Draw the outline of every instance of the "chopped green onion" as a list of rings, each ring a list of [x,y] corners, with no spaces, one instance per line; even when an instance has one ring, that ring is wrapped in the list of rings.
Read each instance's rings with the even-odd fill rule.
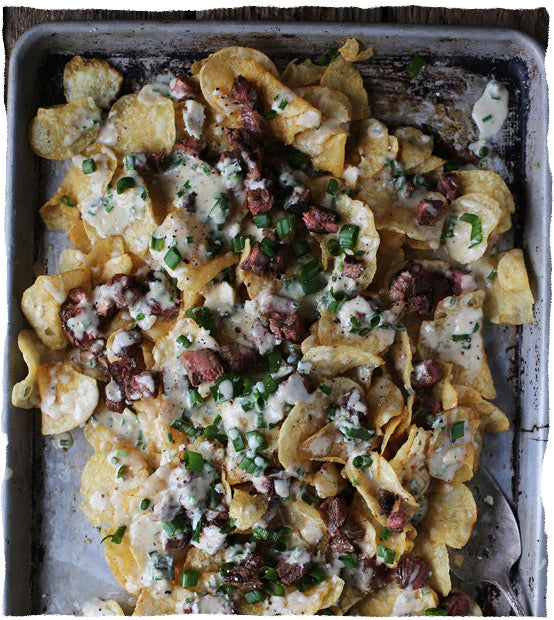
[[[425,60],[420,56],[416,55],[411,59],[407,68],[408,73],[414,76],[419,74],[425,65]]]
[[[164,261],[167,266],[171,269],[175,269],[182,260],[182,257],[178,249],[173,245],[166,253],[164,257]]]
[[[69,196],[65,195],[63,195],[60,200],[61,204],[62,204],[66,206],[76,208],[77,205],[71,202]]]
[[[246,440],[250,449],[255,451],[260,450],[264,450],[268,448],[268,444],[267,440],[263,434],[259,431],[255,430],[256,431],[250,431],[246,433]]]
[[[296,230],[296,217],[291,214],[285,218],[277,221],[276,225],[276,229],[278,234],[281,239],[285,237]]]
[[[299,272],[299,279],[302,284],[304,284],[312,280],[322,271],[322,266],[320,258],[315,258],[303,264]]]
[[[383,545],[379,544],[378,546],[377,555],[382,558],[386,564],[393,564],[395,559],[396,554],[395,551],[388,548]]]
[[[332,609],[330,608],[323,608],[325,609],[321,609],[315,614],[318,615],[322,615],[326,616],[335,615]]]
[[[497,275],[497,271],[494,267],[488,275],[487,274],[487,279],[490,281],[492,281],[496,279]]]
[[[268,237],[264,237],[260,244],[260,248],[263,253],[267,256],[271,258],[275,257],[277,253],[276,245],[274,241]]]
[[[425,610],[425,616],[447,616],[448,614],[447,610],[439,608],[429,608]]]
[[[329,180],[327,188],[327,193],[331,195],[331,196],[335,196],[337,192],[338,188],[338,181],[333,178]]]
[[[268,113],[266,118],[269,120],[271,120],[276,117],[277,114],[276,110],[272,109],[270,109]]]
[[[272,223],[271,216],[267,213],[261,213],[253,216],[254,224],[259,228],[272,228]]]
[[[460,216],[459,220],[468,223],[471,225],[471,235],[470,244],[467,249],[474,247],[483,241],[482,226],[480,218],[476,214],[465,213]]]
[[[285,146],[285,154],[287,158],[288,162],[290,166],[296,169],[300,169],[309,166],[310,162],[309,158],[303,153],[291,146]]]
[[[200,167],[205,174],[209,176],[212,173],[211,170],[207,164],[202,164]]]
[[[182,197],[191,187],[190,180],[187,180],[182,187],[177,193],[177,197]]]
[[[341,245],[338,239],[334,238],[330,238],[327,242],[327,247],[331,255],[335,256],[335,257],[339,256],[342,250]]]
[[[448,172],[448,171],[452,171],[459,170],[461,166],[461,163],[455,160],[448,160],[444,166],[444,170]]]
[[[112,543],[117,544],[121,544],[122,538],[127,528],[128,527],[124,525],[120,525],[116,530],[114,534],[108,535],[103,538],[100,542],[102,543],[106,540],[110,538]]]
[[[478,331],[479,327],[479,323],[476,323],[471,333],[461,334],[453,334],[451,339],[455,342],[464,342],[471,341],[471,336]]]
[[[351,438],[360,439],[364,441],[370,441],[375,433],[373,430],[361,427],[357,427],[346,425],[339,427],[340,432],[347,437]]]
[[[174,537],[177,533],[185,531],[185,530],[190,531],[190,527],[188,523],[184,519],[183,515],[176,515],[172,521],[163,522],[162,527],[169,537]]]
[[[285,596],[286,591],[284,585],[280,583],[268,582],[270,583],[265,584],[264,588],[267,594],[271,596],[276,596],[281,597]]]
[[[333,389],[325,384],[321,383],[319,387],[320,391],[322,391],[324,394],[329,395],[333,392]]]
[[[197,428],[188,421],[182,418],[178,418],[171,423],[170,426],[175,429],[193,438],[199,437],[201,433],[201,430]]]
[[[117,194],[123,194],[127,189],[134,188],[136,185],[135,179],[132,177],[122,177],[117,181],[116,188]]]
[[[243,251],[244,249],[246,240],[250,238],[250,236],[248,235],[237,235],[237,236],[233,238],[233,249],[235,253],[239,253]]]
[[[264,389],[264,394],[268,395],[273,393],[277,390],[278,386],[274,379],[269,375],[268,375],[263,378]]]
[[[96,163],[94,159],[85,159],[82,163],[82,170],[84,174],[91,174],[95,172],[97,168]]]
[[[215,336],[217,332],[216,321],[214,316],[210,309],[204,306],[199,306],[194,308],[193,308],[186,311],[186,316],[195,320],[199,327],[202,327],[208,330],[212,336]]]
[[[480,158],[484,158],[488,156],[490,151],[489,152],[489,148],[486,146],[482,146],[479,150],[479,156]]]
[[[282,364],[283,360],[282,355],[279,351],[276,350],[269,353],[266,358],[267,360],[268,371],[272,374],[278,371]]]
[[[138,313],[135,318],[136,318],[137,321],[140,321],[144,319],[145,317],[146,316],[142,313]]]
[[[483,123],[484,122],[486,122],[492,119],[493,117],[493,115],[491,114],[489,114],[482,118]]]
[[[260,526],[257,526],[253,528],[253,537],[255,541],[264,541],[269,539],[271,534],[270,533],[267,529]]]
[[[366,469],[372,465],[373,461],[371,455],[359,455],[354,457],[352,462],[353,466],[357,469]]]
[[[222,441],[222,442],[227,440],[227,435],[223,432],[218,424],[212,424],[207,426],[204,430],[204,436],[207,441]]]
[[[263,601],[265,597],[263,591],[259,590],[253,590],[245,593],[244,596],[245,599],[248,604],[255,604],[255,603]]]
[[[314,585],[318,585],[324,580],[327,575],[325,570],[319,566],[313,566],[307,574],[310,582]]]
[[[151,503],[151,500],[148,498],[143,498],[140,504],[140,510],[143,511],[147,510]]]
[[[199,453],[187,450],[185,450],[183,457],[186,470],[196,472],[204,472],[204,457]]]
[[[264,580],[274,582],[278,581],[279,577],[277,572],[275,568],[268,566],[263,566],[258,573],[260,578]]]
[[[341,227],[339,234],[339,243],[342,248],[354,249],[358,237],[359,231],[359,226],[355,225],[348,224]]]
[[[358,566],[358,563],[356,557],[354,553],[346,553],[344,554],[339,556],[339,558],[338,558],[343,564],[346,568],[354,568]]]
[[[463,438],[465,431],[465,423],[463,420],[454,423],[451,427],[451,441],[454,442],[458,439]]]
[[[305,255],[310,251],[310,247],[307,241],[306,240],[302,240],[292,245],[292,250],[296,257],[301,257]]]
[[[257,454],[252,458],[248,456],[244,456],[239,463],[239,468],[256,477],[260,475],[265,470],[269,463],[269,461],[262,455]]]
[[[186,349],[190,348],[192,344],[192,340],[190,340],[187,336],[183,335],[180,335],[176,340],[177,344],[178,344]]]
[[[199,542],[201,532],[204,520],[204,515],[201,515],[201,516],[196,525],[193,531],[191,538],[194,542]]]
[[[163,250],[165,244],[165,240],[162,236],[162,238],[157,238],[152,235],[151,240],[151,246],[149,247],[155,251],[159,251]]]
[[[221,576],[225,576],[230,570],[236,566],[235,562],[226,562],[220,567],[219,572]]]
[[[319,61],[321,65],[326,66],[330,64],[338,55],[338,50],[334,49],[331,49],[320,56]]]
[[[134,170],[135,168],[135,157],[132,155],[128,155],[124,157],[124,164],[126,169],[129,170]]]
[[[232,442],[236,453],[242,451],[247,447],[242,436],[241,432],[236,426],[228,430],[228,435]]]
[[[380,535],[380,539],[385,541],[389,539],[390,534],[390,530],[386,527],[383,527],[383,528]]]
[[[183,570],[181,577],[181,587],[186,588],[191,587],[195,587],[198,583],[198,579],[199,575],[197,570],[190,569],[188,570]]]
[[[117,478],[124,478],[127,471],[127,467],[126,465],[122,465],[118,470],[117,473]]]

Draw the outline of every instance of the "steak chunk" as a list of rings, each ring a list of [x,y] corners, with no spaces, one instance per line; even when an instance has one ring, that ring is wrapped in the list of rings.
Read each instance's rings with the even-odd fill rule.
[[[389,297],[395,307],[426,316],[431,314],[442,299],[452,294],[452,288],[450,280],[441,272],[431,272],[415,261],[409,261],[406,266],[395,274],[389,286]]]
[[[253,590],[262,589],[263,585],[257,573],[265,563],[264,559],[258,555],[250,555],[245,558],[235,567],[230,569],[225,575],[223,579],[226,584],[232,585],[237,587],[244,592],[249,592]]]
[[[311,192],[309,188],[301,184],[296,186],[295,186],[290,196],[285,201],[283,205],[284,210],[290,213],[300,215],[309,207],[311,200]]]
[[[220,346],[218,352],[220,356],[226,363],[232,371],[238,374],[247,374],[253,370],[256,365],[258,358],[258,356],[255,350],[239,343],[231,343]]]
[[[214,382],[220,377],[224,375],[224,370],[216,354],[209,349],[201,349],[194,351],[185,351],[181,354],[180,359],[186,371],[190,382],[194,388],[204,382]]]
[[[338,217],[337,213],[324,207],[312,205],[302,212],[302,218],[309,232],[325,234],[334,233],[338,231],[338,225],[337,223]]]
[[[416,217],[418,224],[425,226],[435,226],[438,222],[440,218],[443,205],[442,201],[438,200],[423,200],[418,204]]]
[[[105,317],[113,315],[117,309],[125,308],[135,303],[139,298],[141,294],[141,286],[136,280],[134,276],[123,274],[115,274],[104,284],[95,289],[93,297],[96,312],[101,316]]]
[[[437,184],[437,191],[445,195],[448,199],[452,201],[459,197],[460,193],[460,188],[457,176],[454,172],[445,172],[441,174],[441,175]]]
[[[413,370],[412,377],[412,384],[415,390],[420,390],[428,388],[440,381],[442,377],[440,368],[436,362],[432,360],[424,360],[416,365]]]
[[[363,272],[364,266],[363,261],[355,257],[350,255],[346,255],[343,262],[343,266],[342,275],[349,278],[354,279],[358,278]]]
[[[286,585],[294,585],[303,580],[309,569],[310,563],[304,563],[302,564],[293,559],[290,554],[281,559],[276,566],[276,570],[279,576],[280,581]]]
[[[302,326],[298,314],[294,313],[288,314],[275,311],[269,313],[268,317],[269,321],[269,329],[278,339],[298,344],[300,344],[302,340]]]
[[[274,277],[278,278],[284,273],[286,264],[286,246],[279,244],[276,245],[276,253],[274,257],[269,257],[262,251],[260,243],[256,241],[252,247],[248,256],[240,265],[241,268],[263,277]]]
[[[318,510],[324,522],[331,537],[335,536],[339,533],[340,529],[346,522],[348,512],[347,508],[346,499],[339,497],[329,497],[322,502],[319,507]]]
[[[127,400],[132,402],[144,398],[155,398],[158,394],[160,383],[159,372],[144,370],[135,373],[131,372],[125,376],[125,395]]]
[[[441,608],[446,610],[449,616],[465,616],[469,614],[470,604],[468,597],[464,594],[460,592],[454,592],[447,596],[442,602],[440,606]]]
[[[92,303],[85,290],[81,286],[70,290],[66,299],[62,305],[59,314],[61,321],[63,330],[71,344],[81,349],[89,349],[97,342],[101,340],[101,334],[99,324],[99,320]]]
[[[406,589],[417,590],[423,588],[428,584],[431,573],[430,567],[425,560],[417,556],[405,555],[401,559],[397,566],[393,572],[394,579],[401,589]]]

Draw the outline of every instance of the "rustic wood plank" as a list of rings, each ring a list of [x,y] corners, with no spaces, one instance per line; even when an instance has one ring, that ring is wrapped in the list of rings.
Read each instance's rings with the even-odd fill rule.
[[[383,21],[390,23],[442,25],[476,26],[499,27],[516,29],[530,35],[538,41],[546,48],[548,41],[549,16],[546,8],[523,10],[487,9],[457,9],[435,8],[412,6],[404,7],[385,7]]]
[[[479,25],[512,28],[523,31],[536,39],[546,48],[548,40],[548,30],[549,18],[546,8],[527,10],[491,9],[481,10],[468,10],[409,6],[401,7],[385,7],[366,9],[351,7],[340,8],[310,7],[299,7],[286,9],[271,7],[245,7],[201,11],[166,11],[158,12],[103,10],[99,9],[63,10],[44,10],[25,7],[3,7],[3,36],[6,54],[9,55],[16,41],[26,30],[39,23],[51,21],[95,20],[178,20],[213,20],[228,19],[274,21],[311,21],[369,23],[387,23],[451,25]]]

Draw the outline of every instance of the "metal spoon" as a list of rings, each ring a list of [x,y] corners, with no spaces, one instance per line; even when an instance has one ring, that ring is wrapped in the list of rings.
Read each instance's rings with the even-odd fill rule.
[[[521,557],[521,541],[518,525],[512,510],[502,491],[489,473],[481,466],[472,480],[467,483],[475,498],[478,511],[478,518],[468,544],[461,550],[449,549],[451,570],[461,580],[468,583],[484,581],[494,583],[506,597],[516,616],[527,616],[526,610],[518,600],[510,582],[510,571],[513,565]]]

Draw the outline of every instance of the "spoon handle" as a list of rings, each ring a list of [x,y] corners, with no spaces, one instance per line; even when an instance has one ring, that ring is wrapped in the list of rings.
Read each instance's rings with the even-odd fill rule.
[[[507,575],[501,579],[494,582],[508,600],[510,605],[517,616],[526,616],[528,615],[525,609],[519,601],[513,589],[509,579],[508,575]]]

